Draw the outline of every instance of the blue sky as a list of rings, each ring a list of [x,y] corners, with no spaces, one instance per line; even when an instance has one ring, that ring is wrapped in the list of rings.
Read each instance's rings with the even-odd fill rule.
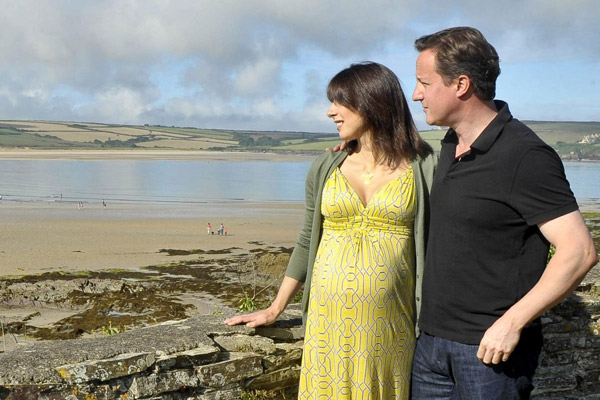
[[[0,42],[0,119],[49,120],[130,124],[154,124],[208,128],[328,132],[335,133],[335,125],[324,116],[329,105],[324,92],[330,77],[353,62],[369,60],[385,64],[398,74],[408,98],[412,95],[416,54],[412,44],[417,37],[451,26],[467,25],[479,28],[500,54],[502,72],[498,80],[497,97],[508,102],[515,117],[526,120],[600,121],[600,0],[506,0],[501,3],[481,0],[435,1],[383,0],[357,1],[331,0],[178,0],[98,0],[1,0],[0,26],[4,27]],[[427,129],[420,106],[411,102],[412,112],[419,129]]]

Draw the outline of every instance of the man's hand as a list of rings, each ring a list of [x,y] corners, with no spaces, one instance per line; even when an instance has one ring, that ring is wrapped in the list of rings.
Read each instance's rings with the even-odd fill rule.
[[[334,150],[332,151],[337,152],[344,150],[346,148],[347,142],[345,141],[337,145],[333,148],[326,148],[326,151]]]
[[[546,267],[540,279],[532,289],[514,305],[486,331],[480,343],[477,356],[481,360],[487,364],[491,363],[496,364],[502,361],[507,361],[519,341],[522,328],[528,323],[559,302],[575,289],[585,275],[598,261],[597,255],[592,238],[579,211],[575,211],[545,222],[539,225],[540,230],[546,239],[555,246],[556,252]]]
[[[511,320],[505,315],[497,320],[485,333],[480,343],[477,355],[478,359],[487,364],[498,364],[507,361],[517,345],[520,339],[521,330],[515,327]]]

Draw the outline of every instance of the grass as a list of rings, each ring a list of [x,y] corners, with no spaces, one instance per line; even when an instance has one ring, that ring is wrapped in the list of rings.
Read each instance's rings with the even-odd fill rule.
[[[144,126],[90,123],[71,123],[55,121],[0,121],[0,148],[71,149],[98,149],[109,148],[114,149],[157,148],[165,150],[231,150],[254,151],[258,150],[313,151],[322,151],[326,148],[335,146],[341,142],[336,133],[325,133],[204,129],[191,127]],[[543,140],[554,147],[561,155],[580,154],[585,158],[600,157],[600,145],[583,145],[577,144],[584,136],[600,132],[600,122],[564,122],[522,121],[533,129]],[[440,141],[445,133],[446,129],[432,129],[419,132],[423,137],[436,151],[440,151]],[[244,146],[239,144],[250,137],[256,143],[264,139],[269,139],[266,145]]]
[[[581,140],[584,136],[596,133],[600,133],[600,122],[555,122],[533,121],[521,121],[524,123],[537,133],[545,142],[551,145],[555,145],[559,142],[575,142]]]

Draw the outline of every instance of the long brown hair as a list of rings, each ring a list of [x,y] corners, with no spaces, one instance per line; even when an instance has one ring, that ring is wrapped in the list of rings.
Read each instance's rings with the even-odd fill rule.
[[[327,96],[330,101],[341,105],[359,114],[372,134],[373,153],[377,162],[381,162],[394,169],[405,159],[412,160],[419,156],[423,157],[433,152],[429,145],[421,138],[412,118],[408,105],[397,76],[385,66],[372,62],[356,63],[341,71],[332,78],[327,88]],[[351,155],[359,144],[355,140],[349,142],[347,146],[348,151]]]

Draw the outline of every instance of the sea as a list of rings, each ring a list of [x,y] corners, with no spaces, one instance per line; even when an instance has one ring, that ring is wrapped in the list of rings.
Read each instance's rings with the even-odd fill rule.
[[[40,202],[113,203],[144,203],[169,205],[203,203],[246,202],[304,202],[304,183],[311,161],[286,161],[160,160],[0,160],[0,202]],[[564,162],[567,178],[579,203],[600,203],[600,162]]]

